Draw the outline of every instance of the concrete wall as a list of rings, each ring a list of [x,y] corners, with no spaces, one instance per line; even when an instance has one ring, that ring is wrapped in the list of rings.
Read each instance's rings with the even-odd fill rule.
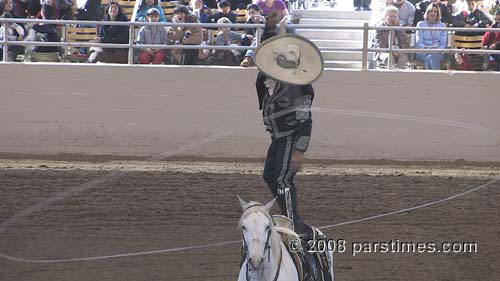
[[[0,106],[0,152],[40,154],[72,153],[167,157],[174,154],[198,156],[231,157],[264,157],[269,140],[262,124],[261,114],[258,110],[254,84],[256,69],[212,67],[158,67],[95,65],[44,65],[0,64],[1,101]],[[491,73],[441,73],[365,71],[326,71],[321,79],[315,83],[314,120],[312,141],[309,153],[310,158],[333,159],[379,159],[500,161],[500,75]]]

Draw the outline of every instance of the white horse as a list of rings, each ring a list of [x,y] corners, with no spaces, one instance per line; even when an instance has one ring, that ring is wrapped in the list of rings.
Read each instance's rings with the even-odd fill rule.
[[[244,248],[246,252],[246,258],[243,262],[239,274],[238,281],[298,281],[299,277],[297,269],[292,259],[275,228],[274,222],[270,214],[270,211],[276,199],[274,199],[265,205],[255,202],[246,202],[240,198],[240,203],[244,211],[243,212],[239,225],[242,231],[243,237]]]

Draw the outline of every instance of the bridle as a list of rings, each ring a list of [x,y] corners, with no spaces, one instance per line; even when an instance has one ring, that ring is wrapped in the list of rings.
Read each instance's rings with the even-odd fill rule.
[[[262,256],[264,257],[267,251],[268,264],[269,262],[270,264],[270,255],[271,249],[270,240],[272,232],[271,228],[269,228],[267,232],[267,236]],[[247,243],[245,239],[243,237],[244,246],[244,250],[247,257],[246,272],[246,280],[249,281],[249,271],[248,258],[249,256]],[[280,247],[280,256],[278,262],[278,267],[274,277],[272,281],[276,281],[278,279],[281,267],[282,257],[282,251]],[[251,208],[254,207],[259,206],[263,206],[259,203],[255,203],[245,208],[244,211],[246,211]],[[275,226],[275,223],[271,218],[271,224],[272,222]]]

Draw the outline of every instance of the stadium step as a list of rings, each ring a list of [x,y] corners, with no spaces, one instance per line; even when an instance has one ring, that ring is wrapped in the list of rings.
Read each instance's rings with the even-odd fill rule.
[[[314,19],[305,18],[301,19],[300,24],[317,25],[324,25],[343,26],[362,26],[365,21],[361,20],[343,19]]]
[[[337,40],[317,39],[310,39],[314,44],[320,48],[327,47],[348,48],[362,48],[363,44],[362,45],[362,41],[356,40]]]
[[[294,10],[292,14],[297,15],[303,19],[339,19],[356,20],[360,20],[369,21],[371,16],[371,11],[358,11],[360,12],[352,11],[345,11],[323,10],[314,10]]]
[[[340,68],[357,69],[361,69],[362,65],[361,61],[343,61],[329,60],[325,60],[325,68]]]
[[[362,57],[362,53],[360,52],[353,52],[333,51],[323,51],[321,52],[325,61],[353,61],[353,60],[357,61],[361,61]]]
[[[363,30],[331,30],[309,29],[297,29],[298,34],[305,37],[309,39],[319,39],[342,40],[363,40]]]

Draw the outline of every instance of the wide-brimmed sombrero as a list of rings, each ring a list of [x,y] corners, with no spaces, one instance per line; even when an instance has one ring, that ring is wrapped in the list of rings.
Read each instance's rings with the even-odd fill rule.
[[[256,49],[255,56],[255,64],[259,70],[272,78],[282,82],[298,85],[304,85],[312,83],[320,77],[323,71],[324,65],[324,61],[320,51],[311,41],[301,36],[290,34],[282,34],[270,38],[265,41]]]

